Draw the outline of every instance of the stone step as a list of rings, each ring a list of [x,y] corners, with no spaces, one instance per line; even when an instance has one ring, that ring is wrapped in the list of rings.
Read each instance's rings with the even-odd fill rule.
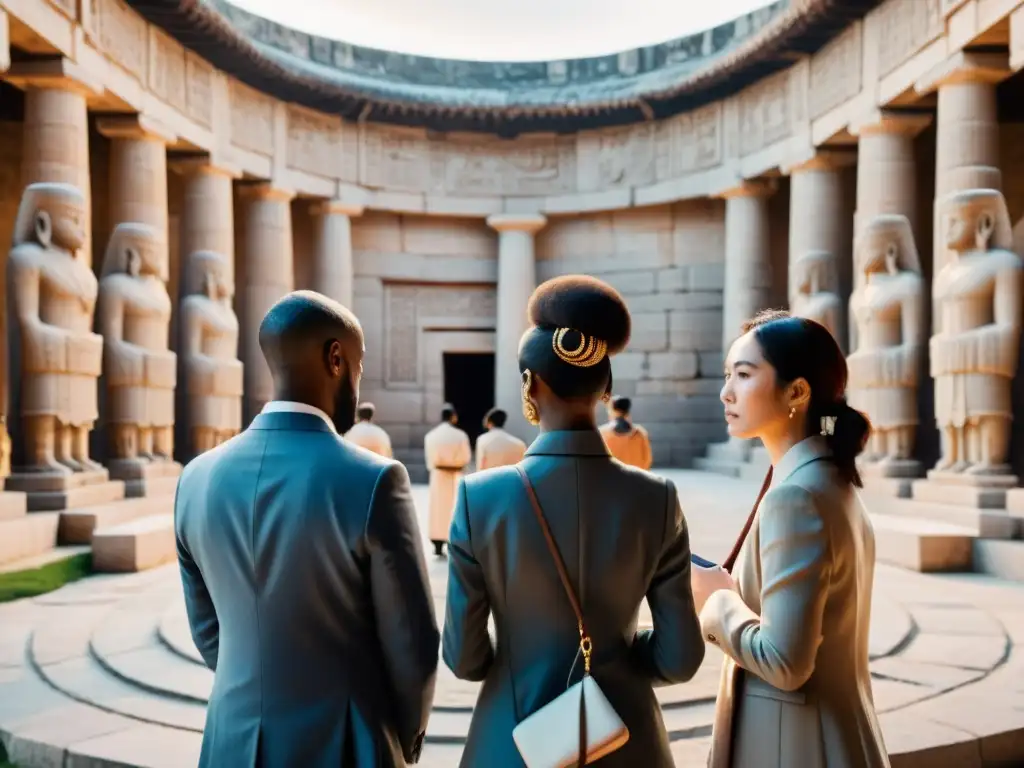
[[[143,517],[126,523],[95,529],[92,540],[94,570],[101,572],[129,572],[146,570],[174,560],[176,556],[173,513]]]
[[[971,530],[937,521],[872,513],[870,517],[875,531],[876,547],[876,560],[920,572],[951,571],[970,571],[972,562],[972,543],[976,537]]]
[[[147,516],[173,513],[174,498],[172,493],[158,496],[130,498],[107,504],[62,511],[60,515],[59,539],[62,544],[87,544],[91,543],[94,530],[121,524]]]
[[[13,573],[41,568],[52,563],[90,552],[90,546],[58,546],[44,552],[25,558],[4,563],[0,567],[0,573]]]
[[[862,493],[861,497],[865,506],[870,512],[893,516],[923,519],[950,524],[971,531],[973,535],[979,538],[991,538],[1002,539],[1013,538],[1017,530],[1018,521],[1003,510],[973,508],[950,504],[943,504],[877,494]]]
[[[24,516],[27,512],[27,498],[26,494],[20,492],[8,491],[3,491],[3,479],[0,477],[0,522],[7,520],[16,519]]]
[[[694,457],[694,467],[699,470],[727,476],[739,478],[745,463],[733,460],[725,460],[707,457]]]
[[[1011,581],[1024,582],[1024,541],[1015,541],[988,539],[976,539],[973,543],[973,562],[975,571]]]
[[[57,546],[59,515],[53,512],[25,514],[23,516],[0,521],[0,563],[6,563],[32,557],[46,552]]]

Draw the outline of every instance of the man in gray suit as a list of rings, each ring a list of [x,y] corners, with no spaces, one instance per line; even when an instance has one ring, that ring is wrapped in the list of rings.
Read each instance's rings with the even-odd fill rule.
[[[193,640],[215,677],[207,715],[200,766],[393,768],[418,761],[434,694],[439,637],[408,475],[403,465],[347,444],[341,437],[354,423],[363,353],[363,333],[356,317],[344,307],[320,294],[303,291],[287,295],[270,308],[259,328],[259,343],[273,375],[275,396],[242,434],[191,461],[181,476],[175,506],[177,549]]]

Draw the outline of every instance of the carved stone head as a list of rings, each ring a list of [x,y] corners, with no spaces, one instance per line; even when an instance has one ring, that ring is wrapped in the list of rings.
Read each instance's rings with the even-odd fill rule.
[[[861,272],[866,275],[879,272],[909,271],[921,273],[919,258],[909,220],[905,216],[897,214],[880,214],[869,220],[858,240],[856,254],[856,262]]]
[[[184,290],[186,295],[197,294],[206,296],[215,301],[220,301],[229,303],[234,294],[234,287],[228,273],[228,263],[225,257],[218,253],[211,251],[196,251],[189,256],[186,273]]]
[[[115,228],[109,240],[101,272],[101,278],[114,273],[125,273],[134,277],[145,276],[152,276],[166,282],[167,272],[161,240],[156,230],[148,225],[137,223],[121,223]]]
[[[798,257],[791,267],[792,290],[797,293],[810,293],[815,290],[820,291],[834,291],[838,289],[835,268],[835,261],[831,253],[826,251],[806,251]]]
[[[45,248],[56,247],[74,253],[84,245],[86,236],[86,201],[81,191],[73,185],[57,183],[36,183],[30,185],[24,190],[15,223],[13,241],[15,246],[28,242],[35,242]]]
[[[976,189],[956,192],[944,197],[940,205],[945,247],[957,253],[1002,249],[1007,250],[1012,248],[1012,227],[1005,199],[1000,191],[991,189]]]

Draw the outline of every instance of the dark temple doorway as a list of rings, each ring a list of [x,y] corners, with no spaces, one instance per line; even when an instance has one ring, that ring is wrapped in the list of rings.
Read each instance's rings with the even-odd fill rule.
[[[487,411],[494,405],[495,371],[495,355],[491,353],[456,353],[444,352],[443,357],[444,399],[455,407],[459,417],[458,426],[466,431],[473,445],[478,435],[483,432],[482,420]]]

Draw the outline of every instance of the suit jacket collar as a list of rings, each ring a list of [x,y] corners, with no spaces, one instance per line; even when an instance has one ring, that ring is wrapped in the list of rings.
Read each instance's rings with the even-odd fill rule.
[[[813,461],[830,457],[831,453],[825,440],[818,436],[811,436],[794,445],[783,455],[773,473],[772,487],[776,487],[786,481],[792,474],[805,465]]]
[[[561,456],[596,456],[611,457],[608,449],[600,433],[596,430],[568,430],[542,433],[535,439],[526,452],[526,456],[556,455]]]
[[[249,429],[262,430],[309,431],[322,432],[334,432],[321,416],[303,412],[291,411],[271,411],[261,413],[255,417],[250,425]]]

